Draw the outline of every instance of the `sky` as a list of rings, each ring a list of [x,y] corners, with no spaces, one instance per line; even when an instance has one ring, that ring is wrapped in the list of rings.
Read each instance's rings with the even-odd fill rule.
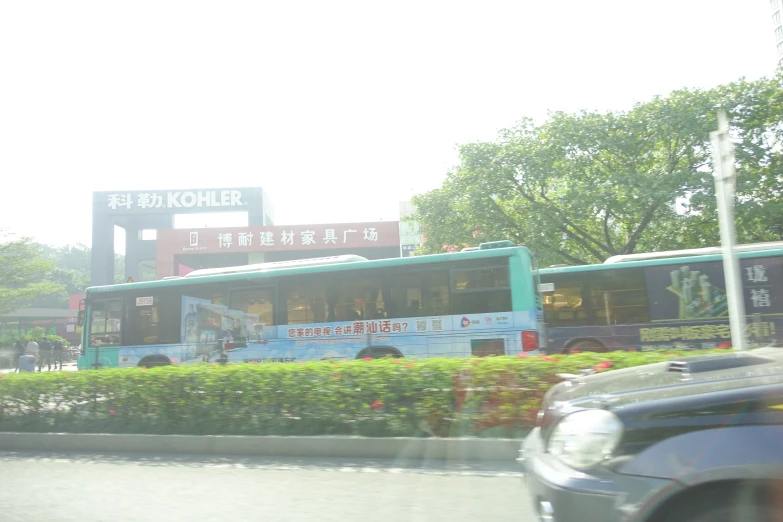
[[[0,2],[0,226],[49,244],[90,243],[92,192],[262,186],[267,190],[275,209],[275,225],[398,220],[399,202],[439,186],[458,158],[457,145],[496,137],[498,131],[527,116],[542,120],[550,111],[619,110],[682,87],[710,87],[745,77],[752,79],[773,74],[776,58],[769,0],[658,0],[456,1],[240,1],[218,2],[165,0],[124,2],[73,1]]]

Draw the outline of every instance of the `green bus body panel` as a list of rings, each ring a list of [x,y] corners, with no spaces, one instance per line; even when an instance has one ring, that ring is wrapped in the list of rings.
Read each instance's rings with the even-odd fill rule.
[[[509,259],[509,276],[511,289],[512,305],[512,311],[520,311],[532,309],[536,306],[535,294],[537,290],[534,286],[533,274],[529,256],[515,256]],[[534,291],[524,291],[530,289]]]

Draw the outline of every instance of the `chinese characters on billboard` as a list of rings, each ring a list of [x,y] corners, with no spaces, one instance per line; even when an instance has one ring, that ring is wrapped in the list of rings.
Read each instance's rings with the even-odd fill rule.
[[[219,189],[215,190],[200,190],[141,192],[106,193],[106,205],[110,211],[121,211],[167,209],[181,209],[242,208],[248,205],[241,189]]]
[[[722,262],[658,266],[646,268],[647,292],[650,303],[651,321],[672,320],[686,320],[728,317]],[[783,268],[780,258],[770,257],[741,260],[741,271],[743,278],[745,309],[747,314],[778,314],[783,312],[783,300],[780,295],[783,290]]]
[[[723,267],[722,262],[715,262],[649,267],[645,269],[651,322],[690,321],[701,320],[712,324],[696,324],[677,326],[652,326],[639,329],[640,343],[701,341],[718,343],[730,339]],[[783,260],[777,256],[740,260],[745,310],[749,318],[746,335],[751,340],[761,340],[774,339],[778,333],[775,321],[768,318],[783,314]],[[724,319],[716,324],[715,319]]]
[[[370,222],[364,223],[313,225],[272,226],[242,227],[192,230],[168,229],[158,231],[158,242],[176,253],[196,252],[201,253],[246,252],[293,250],[302,251],[324,249],[352,249],[372,247],[399,247],[399,228],[397,222]]]

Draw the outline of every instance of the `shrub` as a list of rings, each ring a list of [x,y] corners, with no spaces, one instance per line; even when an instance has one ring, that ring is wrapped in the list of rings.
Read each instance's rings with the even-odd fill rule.
[[[366,361],[256,364],[173,366],[145,369],[116,369],[92,371],[6,375],[0,379],[0,431],[255,435],[458,436],[521,436],[534,425],[541,398],[548,388],[561,380],[555,374],[595,367],[599,372],[672,359],[688,352],[639,352],[585,353],[549,356],[428,359],[386,359]]]

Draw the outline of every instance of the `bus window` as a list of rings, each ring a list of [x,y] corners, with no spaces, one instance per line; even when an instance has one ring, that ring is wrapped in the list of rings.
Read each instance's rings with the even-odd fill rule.
[[[245,313],[258,318],[257,323],[264,326],[271,326],[275,324],[274,317],[274,313],[275,291],[274,287],[261,287],[242,290],[235,290],[231,292],[231,309]]]
[[[326,281],[311,281],[285,285],[283,293],[286,310],[285,316],[280,319],[285,320],[288,325],[299,324],[322,323],[329,321],[327,301]]]
[[[90,327],[90,333],[89,346],[120,346],[122,300],[118,299],[105,301],[94,301],[91,306]]]
[[[460,269],[452,271],[451,313],[459,315],[464,314],[494,313],[511,311],[511,291],[509,285],[508,266],[502,267],[487,267],[471,269]]]
[[[454,289],[457,291],[470,291],[483,290],[495,288],[509,288],[509,278],[508,267],[493,267],[489,268],[480,268],[465,270],[453,270]]]
[[[642,269],[627,269],[623,270],[606,271],[592,275],[589,280],[591,304],[594,316],[594,323],[598,325],[605,325],[639,323],[649,322],[644,273]]]
[[[392,314],[394,318],[428,316],[449,315],[449,292],[448,271],[435,271],[408,272],[392,274],[391,281],[391,290]]]
[[[388,280],[385,275],[371,278],[367,277],[359,278],[334,279],[330,294],[330,305],[333,312],[335,321],[347,321],[381,319],[386,318],[389,299],[387,284]]]
[[[554,283],[554,291],[543,293],[543,300],[545,322],[551,326],[566,326],[585,325],[589,323],[585,300],[583,296],[585,291],[583,281],[576,279],[570,278],[548,277],[546,283]]]
[[[139,299],[135,296],[131,296],[126,299],[125,308],[125,334],[123,338],[123,345],[127,346],[146,345],[165,343],[176,343],[179,339],[179,303],[168,297],[164,302],[160,296],[153,296],[151,302],[144,298]],[[166,323],[163,327],[164,318]]]

